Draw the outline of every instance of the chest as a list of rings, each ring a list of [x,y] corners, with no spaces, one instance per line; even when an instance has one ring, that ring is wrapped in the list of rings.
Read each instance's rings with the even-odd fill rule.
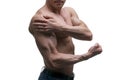
[[[55,38],[54,36],[55,40],[54,42],[56,42],[56,49],[60,52],[64,53],[73,54],[74,52],[74,46],[72,40],[72,39],[69,35],[64,32],[55,32]],[[72,25],[71,17],[69,13],[65,11],[60,11],[62,12],[58,15],[59,14],[48,13],[50,14],[46,14],[54,17],[54,18],[60,22],[60,21],[64,21],[66,24],[71,25]]]
[[[61,20],[64,21],[66,24],[71,25],[72,25],[71,17],[69,12],[62,10],[60,14],[61,15],[54,15],[54,17],[56,17],[60,22]],[[66,34],[66,32],[57,32],[55,33],[58,38],[64,38],[69,36],[70,35]]]

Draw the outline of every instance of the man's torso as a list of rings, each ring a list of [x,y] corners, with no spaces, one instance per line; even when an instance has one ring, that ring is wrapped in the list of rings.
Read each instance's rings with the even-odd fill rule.
[[[46,37],[50,40],[47,41],[50,41],[53,45],[54,47],[55,45],[56,50],[61,53],[68,54],[74,54],[74,46],[72,40],[72,38],[65,33],[63,32],[51,32],[49,36]],[[63,9],[61,10],[61,14],[59,15],[46,10],[44,8],[39,10],[39,11],[42,12],[42,15],[50,15],[50,16],[55,18],[59,20],[59,21],[63,20],[61,21],[66,21],[64,22],[70,25],[72,25],[70,13]],[[38,47],[39,48],[41,53],[43,56],[43,57],[45,64],[46,68],[56,71],[61,72],[66,74],[70,73],[70,75],[73,71],[73,65],[71,65],[64,67],[59,66],[58,68],[54,68],[51,66],[51,62],[45,58],[44,53],[43,53],[41,48],[40,50],[40,46],[39,44],[38,46],[39,42],[36,42]]]

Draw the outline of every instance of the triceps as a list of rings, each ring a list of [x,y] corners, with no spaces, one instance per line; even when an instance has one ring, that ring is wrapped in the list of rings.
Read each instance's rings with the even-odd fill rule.
[[[38,48],[42,48],[40,49],[42,52],[43,48],[44,50],[48,50],[50,54],[51,53],[56,53],[54,52],[58,50],[56,48],[57,44],[56,37],[54,33],[40,32],[36,34],[35,33],[35,38]]]

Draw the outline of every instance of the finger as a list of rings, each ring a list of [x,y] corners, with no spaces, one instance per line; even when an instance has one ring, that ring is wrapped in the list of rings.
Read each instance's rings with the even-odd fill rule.
[[[98,47],[101,46],[97,43],[96,42],[94,46],[96,47]]]
[[[46,15],[42,16],[46,19],[53,19],[53,17]]]
[[[36,29],[36,31],[43,32],[48,32],[49,30],[49,32],[53,30],[49,28],[38,28],[40,29]]]
[[[37,19],[33,21],[36,22],[47,23],[47,20],[43,19]]]
[[[47,26],[47,24],[45,23],[40,23],[36,22],[38,23],[34,23],[31,25],[36,26]]]
[[[46,30],[48,29],[49,30],[53,28],[44,27],[40,26],[39,28],[39,25],[37,29],[41,29]]]
[[[90,52],[94,52],[98,47],[98,45],[96,44],[90,48],[89,51]]]
[[[36,31],[41,32],[46,31],[43,29],[35,29]]]
[[[100,46],[97,50],[97,51],[102,52],[102,48]]]

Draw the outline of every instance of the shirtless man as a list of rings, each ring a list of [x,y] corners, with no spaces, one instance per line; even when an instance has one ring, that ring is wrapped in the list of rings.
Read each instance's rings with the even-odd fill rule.
[[[80,40],[84,40],[91,41],[92,39],[92,34],[84,22],[79,19],[78,16],[74,10],[73,8],[67,7],[62,8],[66,0],[46,0],[46,2],[44,6],[38,10],[34,16],[33,17],[30,23],[29,30],[30,32],[34,37],[39,50],[43,57],[45,65],[45,68],[41,73],[39,80],[73,80],[73,68],[74,64],[88,59],[102,52],[102,50],[101,46],[97,43],[88,50],[85,54],[79,55],[74,55],[74,45],[72,41],[72,37]]]

